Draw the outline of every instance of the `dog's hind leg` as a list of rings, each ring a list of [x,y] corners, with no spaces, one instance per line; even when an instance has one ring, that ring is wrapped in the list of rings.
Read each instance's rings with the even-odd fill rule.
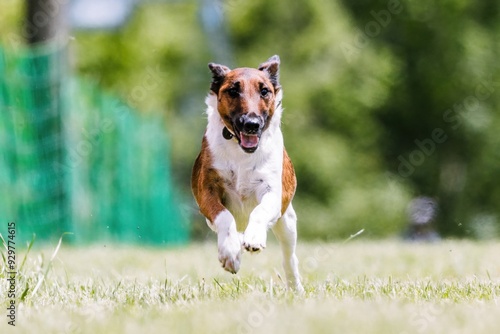
[[[283,215],[272,228],[273,232],[277,238],[280,244],[283,256],[283,265],[286,277],[288,287],[300,293],[304,292],[300,277],[298,266],[299,261],[295,253],[297,238],[297,229],[296,227],[297,217],[291,203]]]

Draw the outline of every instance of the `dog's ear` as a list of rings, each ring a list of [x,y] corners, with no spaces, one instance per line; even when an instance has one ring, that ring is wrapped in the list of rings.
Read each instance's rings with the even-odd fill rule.
[[[278,55],[273,55],[275,56],[270,57],[267,61],[259,65],[258,69],[265,72],[268,76],[276,91],[280,90],[279,77],[279,71],[280,59]]]
[[[212,73],[212,81],[210,89],[215,93],[218,94],[221,85],[226,75],[230,70],[227,66],[222,65],[213,63],[209,63],[208,66]]]

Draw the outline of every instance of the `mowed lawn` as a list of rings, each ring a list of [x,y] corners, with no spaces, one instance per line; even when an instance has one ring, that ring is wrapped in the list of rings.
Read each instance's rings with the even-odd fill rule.
[[[24,293],[22,302],[17,300],[16,328],[7,325],[7,283],[3,260],[0,287],[3,313],[0,328],[2,333],[497,333],[500,327],[500,242],[447,241],[435,244],[412,244],[394,240],[384,241],[365,241],[360,238],[346,243],[299,243],[298,253],[306,294],[300,297],[285,291],[279,246],[271,242],[263,252],[256,255],[244,253],[242,267],[237,276],[226,273],[218,266],[216,242],[193,244],[184,248],[154,248],[132,247],[104,244],[83,248],[61,247],[51,263],[51,257],[56,245],[32,250],[17,277],[17,297]],[[17,257],[19,267],[26,251],[20,251]],[[43,276],[44,281],[36,288]]]

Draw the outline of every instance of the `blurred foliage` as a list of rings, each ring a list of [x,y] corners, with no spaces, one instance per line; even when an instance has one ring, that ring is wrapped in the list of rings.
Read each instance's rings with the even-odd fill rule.
[[[375,237],[399,233],[407,223],[405,208],[411,197],[422,195],[433,196],[440,202],[439,231],[447,235],[470,236],[498,235],[500,224],[500,184],[497,180],[500,163],[498,60],[500,23],[499,4],[492,0],[476,3],[471,0],[425,1],[354,1],[300,0],[294,1],[228,0],[218,3],[216,10],[224,14],[233,52],[229,57],[239,66],[255,66],[273,54],[279,54],[282,60],[281,81],[284,91],[283,128],[287,149],[295,164],[299,186],[294,204],[299,216],[300,237],[305,238],[344,238],[364,228],[365,235]],[[204,115],[204,97],[208,92],[210,76],[205,64],[215,60],[200,20],[200,3],[193,0],[165,3],[143,3],[126,27],[119,31],[73,33],[70,43],[74,65],[78,72],[98,79],[103,87],[120,93],[134,106],[145,112],[160,111],[167,113],[167,126],[173,147],[174,175],[188,193],[191,166],[198,152],[206,121]],[[12,30],[12,16],[16,15],[12,9],[0,12],[0,28]],[[136,88],[149,82],[152,75],[157,85],[148,85],[147,94],[139,95]],[[443,141],[438,143],[432,138],[435,129],[441,129]],[[195,234],[208,233],[201,217]]]
[[[472,1],[447,1],[440,3],[407,1],[401,2],[402,10],[371,42],[387,47],[398,60],[400,66],[395,86],[382,106],[377,108],[377,120],[384,130],[379,143],[384,149],[385,165],[392,170],[399,168],[400,156],[410,162],[413,154],[413,172],[406,176],[411,182],[415,193],[433,195],[440,201],[441,213],[438,224],[441,231],[446,234],[478,236],[485,227],[480,218],[485,214],[493,215],[497,228],[491,231],[493,235],[498,235],[500,192],[500,185],[497,179],[500,165],[499,136],[497,131],[500,119],[498,112],[499,67],[496,58],[499,53],[500,42],[498,38],[500,4],[495,1],[484,1],[480,5]],[[391,1],[359,1],[355,3],[343,1],[360,27],[366,27],[367,22],[374,19],[372,10],[378,12],[389,8]],[[430,143],[434,129],[442,129],[446,139],[443,143]],[[424,161],[419,164],[417,151],[423,152]],[[417,144],[415,140],[428,142],[426,148]]]

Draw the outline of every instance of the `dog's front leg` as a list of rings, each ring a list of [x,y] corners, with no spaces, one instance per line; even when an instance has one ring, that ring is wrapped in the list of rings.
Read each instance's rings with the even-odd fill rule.
[[[247,250],[253,252],[257,252],[266,247],[267,233],[268,229],[273,226],[280,217],[281,203],[281,195],[270,191],[263,195],[260,202],[251,213],[249,218],[249,222],[244,234],[243,241],[243,246]]]
[[[216,228],[218,243],[218,258],[225,270],[235,274],[239,270],[241,258],[241,243],[239,235],[236,228],[236,224],[233,215],[226,209],[218,214],[214,221],[215,228]]]
[[[236,273],[239,269],[240,265],[241,249],[241,242],[240,237],[236,229],[236,225],[234,217],[223,204],[224,190],[221,177],[214,168],[207,167],[206,161],[210,161],[207,156],[207,150],[202,150],[195,163],[192,175],[192,188],[196,201],[200,208],[200,212],[205,216],[209,227],[217,233],[218,245],[218,258],[224,269],[232,273]],[[206,141],[204,140],[202,145],[206,146]]]

